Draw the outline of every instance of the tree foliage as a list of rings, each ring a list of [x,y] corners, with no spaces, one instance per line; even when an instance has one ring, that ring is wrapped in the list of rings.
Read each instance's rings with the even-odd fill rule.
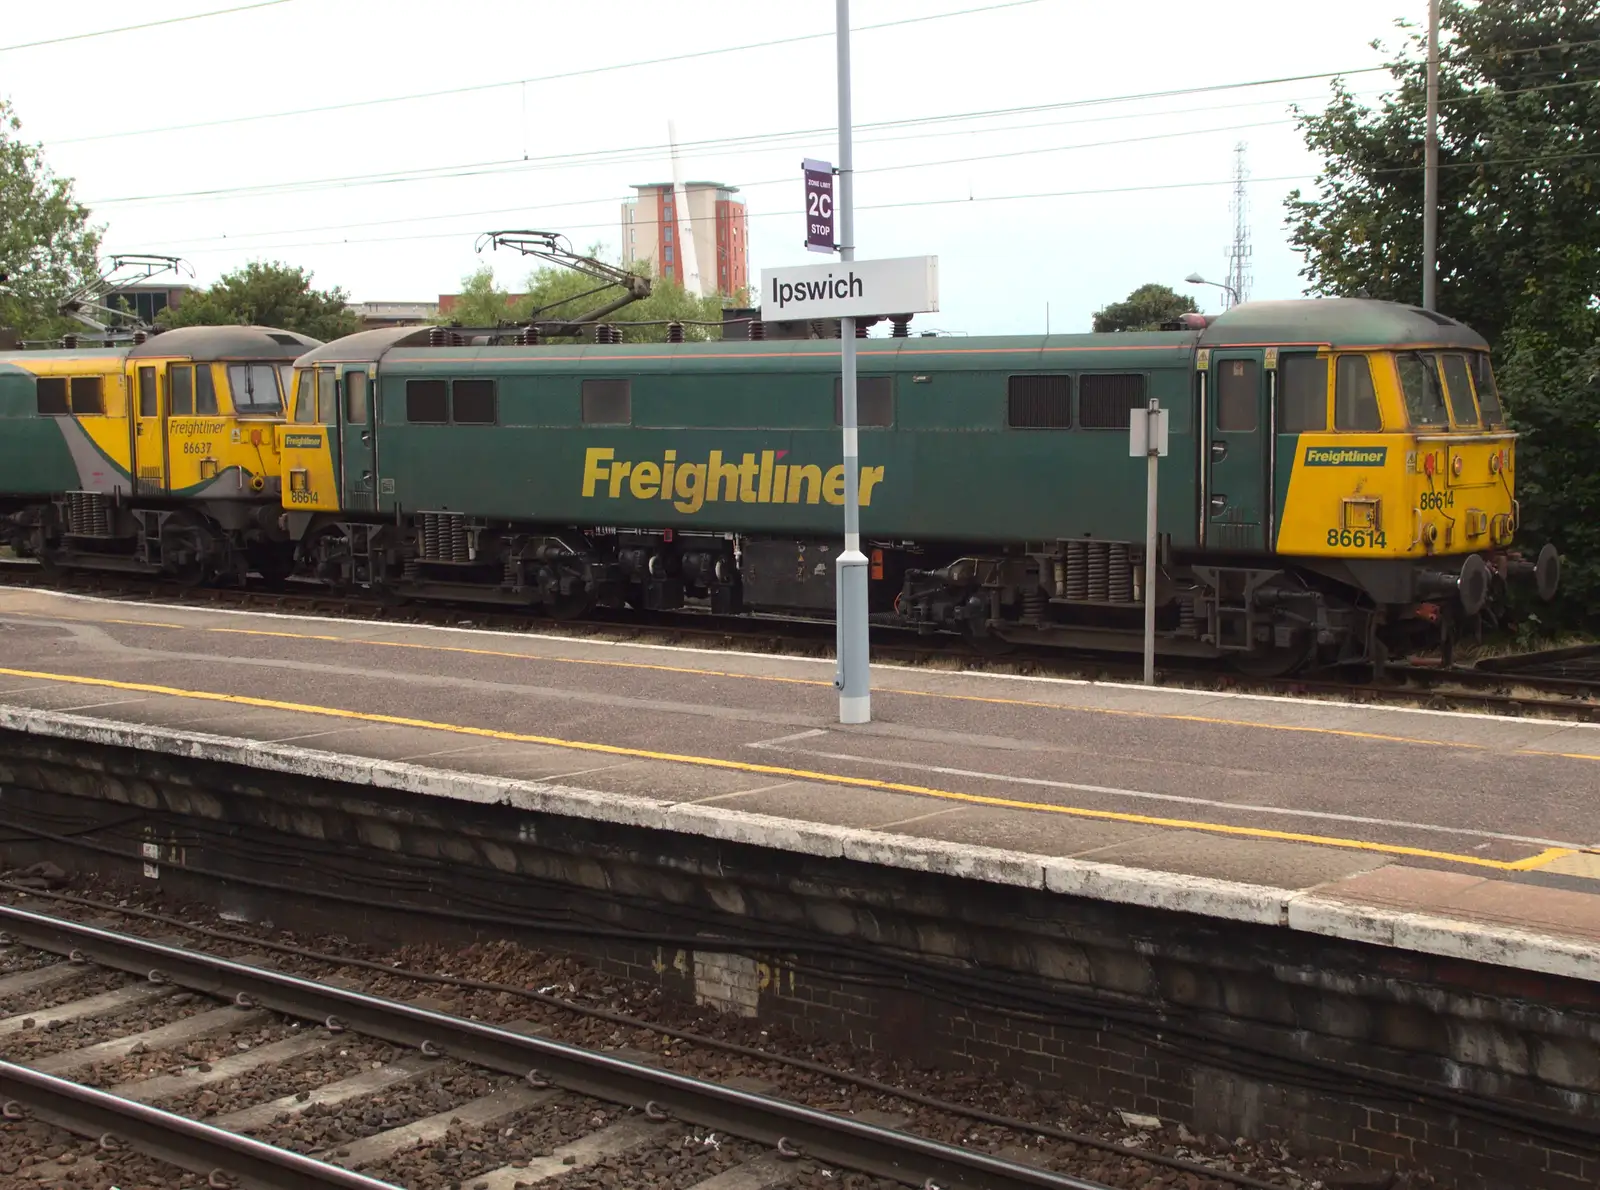
[[[293,331],[323,340],[332,340],[362,329],[358,315],[348,309],[343,289],[313,290],[311,273],[280,263],[253,262],[222,277],[207,290],[186,295],[180,305],[163,309],[156,320],[164,328],[200,325],[258,325]]]
[[[555,266],[541,267],[528,276],[524,293],[515,296],[496,284],[492,269],[484,265],[462,281],[463,291],[448,313],[449,320],[465,326],[491,326],[501,323],[524,322],[535,315],[541,323],[576,318],[615,301],[623,291],[574,270]],[[721,323],[723,301],[720,296],[697,297],[670,279],[655,278],[650,297],[629,304],[603,320],[623,328],[627,342],[664,342],[668,336],[667,322],[685,322],[685,338],[695,340],[721,336],[716,326],[694,326],[694,322]]]
[[[57,177],[46,164],[40,147],[18,139],[21,125],[7,102],[0,98],[0,325],[12,327],[26,337],[47,337],[76,326],[58,313],[59,304],[71,291],[98,275],[97,259],[100,231],[89,223],[89,210],[75,199],[71,180]]]
[[[496,284],[493,269],[487,265],[482,265],[472,274],[461,279],[462,290],[447,313],[441,309],[440,321],[478,327],[494,326],[504,322],[518,321],[518,306],[512,294]]]
[[[1566,557],[1566,608],[1579,616],[1600,602],[1600,355],[1600,85],[1600,0],[1443,0],[1441,7],[1439,268],[1438,309],[1477,328],[1494,347],[1505,404],[1522,437],[1518,452],[1525,544],[1553,539]],[[1293,245],[1305,256],[1303,273],[1314,293],[1420,303],[1425,112],[1425,47],[1422,33],[1413,29],[1391,63],[1394,89],[1369,108],[1338,83],[1325,110],[1297,115],[1307,144],[1323,160],[1313,193],[1290,195],[1287,224]]]
[[[1159,330],[1163,324],[1170,323],[1183,313],[1197,312],[1197,305],[1190,296],[1177,294],[1171,287],[1157,283],[1149,283],[1134,289],[1124,301],[1111,303],[1093,315],[1093,330],[1098,333],[1128,331]]]

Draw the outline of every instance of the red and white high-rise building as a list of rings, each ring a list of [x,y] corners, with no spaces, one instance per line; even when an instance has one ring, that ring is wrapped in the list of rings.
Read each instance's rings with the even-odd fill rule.
[[[685,285],[683,236],[692,234],[699,295],[738,296],[749,284],[746,204],[735,197],[737,188],[713,182],[689,181],[682,186],[681,198],[671,182],[634,185],[637,197],[622,204],[622,261],[625,267],[641,260],[650,264],[654,275]]]

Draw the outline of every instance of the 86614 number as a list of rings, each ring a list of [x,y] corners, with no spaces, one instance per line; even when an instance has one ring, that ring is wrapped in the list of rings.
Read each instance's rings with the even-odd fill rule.
[[[1329,529],[1326,539],[1328,546],[1349,549],[1386,548],[1386,535],[1382,530],[1348,529]]]

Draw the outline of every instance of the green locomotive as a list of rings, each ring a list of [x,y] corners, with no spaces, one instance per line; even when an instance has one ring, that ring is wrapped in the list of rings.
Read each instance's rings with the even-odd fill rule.
[[[1509,549],[1516,526],[1514,434],[1506,428],[1484,340],[1454,320],[1386,302],[1347,299],[1252,303],[1178,331],[1106,335],[872,339],[860,344],[861,515],[874,611],[902,622],[986,639],[1134,649],[1151,574],[1164,652],[1220,656],[1267,669],[1372,657],[1447,635],[1489,605],[1503,579],[1536,570]],[[287,526],[309,568],[333,584],[418,596],[485,599],[573,615],[595,605],[672,609],[699,599],[718,611],[830,612],[843,497],[837,344],[826,340],[619,345],[452,344],[439,329],[396,328],[354,334],[299,359],[293,419],[279,429]],[[1154,396],[1171,412],[1171,455],[1161,461],[1160,555],[1153,568],[1143,554],[1144,464],[1127,453],[1128,416]],[[1537,569],[1542,589],[1553,594],[1557,563],[1548,546]]]

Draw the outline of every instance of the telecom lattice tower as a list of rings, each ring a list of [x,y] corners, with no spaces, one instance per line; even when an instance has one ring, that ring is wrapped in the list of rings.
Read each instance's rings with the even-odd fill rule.
[[[1228,249],[1227,291],[1223,299],[1230,305],[1248,300],[1251,281],[1250,263],[1252,252],[1250,242],[1247,190],[1248,173],[1245,157],[1247,146],[1243,141],[1235,146],[1234,182],[1230,208],[1234,226],[1233,239]]]

